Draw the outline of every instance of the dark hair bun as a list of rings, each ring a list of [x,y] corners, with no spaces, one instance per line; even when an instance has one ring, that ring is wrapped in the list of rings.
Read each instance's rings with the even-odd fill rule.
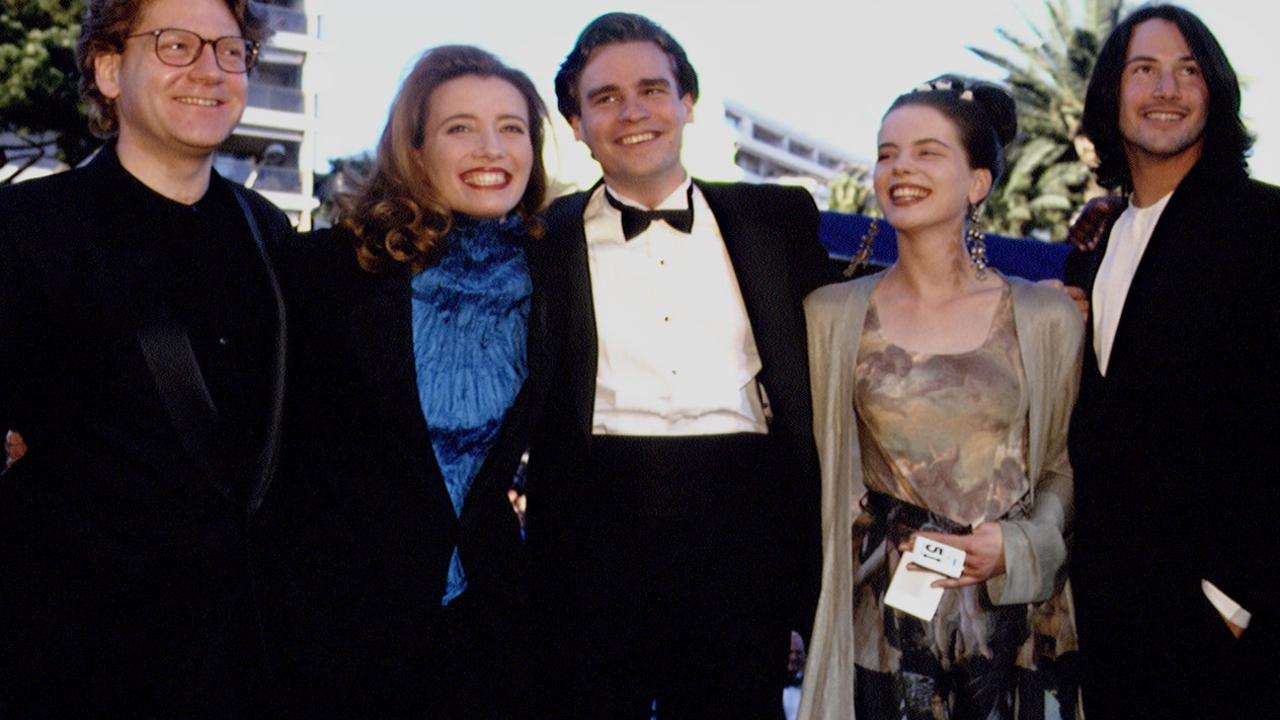
[[[974,94],[975,101],[981,105],[989,118],[1002,146],[1011,142],[1017,134],[1018,126],[1015,102],[1011,95],[1000,86],[986,82],[978,81],[970,86]]]
[[[936,87],[940,83],[950,83],[952,92],[963,95],[966,91],[972,93],[973,100],[983,111],[995,132],[1001,146],[1006,145],[1015,138],[1018,128],[1017,124],[1016,103],[1010,94],[1001,86],[993,83],[952,74],[944,74],[930,81],[926,85]]]

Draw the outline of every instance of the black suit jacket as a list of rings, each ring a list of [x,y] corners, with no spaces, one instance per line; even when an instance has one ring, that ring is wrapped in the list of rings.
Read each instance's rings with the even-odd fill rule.
[[[508,411],[498,437],[470,489],[460,517],[454,515],[419,400],[413,343],[410,272],[402,267],[374,274],[357,267],[352,233],[337,227],[303,236],[279,265],[291,322],[291,356],[287,435],[277,488],[264,511],[272,520],[282,625],[298,629],[293,646],[282,648],[286,670],[310,715],[423,713],[429,706],[433,663],[451,662],[431,649],[448,567],[454,545],[458,547],[468,580],[467,599],[499,613],[518,613],[526,591],[524,551],[518,522],[506,495],[526,446],[536,403],[536,379],[541,373],[544,307],[534,261],[529,258],[534,284],[528,340],[529,377]]]
[[[778,478],[781,488],[766,488],[761,497],[781,497],[791,505],[778,514],[783,526],[772,530],[793,565],[778,569],[789,592],[789,620],[800,630],[810,626],[818,591],[821,560],[819,482],[807,366],[803,297],[818,285],[833,280],[830,264],[817,238],[818,213],[809,194],[801,189],[764,185],[697,183],[717,221],[737,279],[762,362],[761,379],[774,411],[770,431],[784,447],[787,476]],[[597,357],[596,327],[582,215],[591,191],[559,199],[546,212],[548,230],[541,261],[546,270],[549,354],[545,410],[535,430],[529,469],[529,534],[546,580],[560,588],[571,585],[577,534],[592,512],[582,501],[588,481]]]
[[[125,176],[110,145],[88,167],[6,188],[0,196],[0,426],[22,431],[30,452],[0,477],[0,595],[0,714],[81,714],[190,715],[235,713],[251,701],[244,683],[262,664],[248,529],[251,516],[266,493],[275,464],[283,390],[285,324],[277,286],[263,246],[255,254],[275,302],[256,310],[271,318],[267,414],[262,447],[229,447],[219,432],[188,338],[148,252],[131,239],[152,219],[124,198],[120,184]],[[246,237],[253,223],[266,243],[274,244],[293,232],[283,214],[257,195],[213,175],[210,193],[222,187],[237,193],[251,211],[252,223],[234,210]]]
[[[1280,419],[1280,385],[1270,357],[1280,342],[1280,298],[1274,276],[1280,267],[1280,190],[1248,180],[1241,169],[1219,170],[1202,161],[1184,178],[1164,210],[1131,282],[1113,344],[1106,377],[1099,374],[1090,321],[1080,392],[1071,427],[1070,448],[1076,481],[1076,547],[1071,569],[1081,615],[1081,643],[1088,660],[1112,669],[1119,660],[1093,651],[1090,644],[1158,627],[1144,642],[1179,657],[1186,672],[1202,676],[1215,671],[1208,649],[1230,636],[1201,593],[1200,578],[1210,580],[1254,615],[1238,650],[1256,652],[1257,662],[1274,665],[1280,583],[1267,550],[1278,539],[1274,517],[1280,510],[1272,437]],[[1091,253],[1072,253],[1066,264],[1066,281],[1092,292],[1093,280],[1106,248],[1106,240]],[[1152,698],[1170,693],[1134,679],[1132,686]],[[1153,681],[1195,687],[1175,676]]]

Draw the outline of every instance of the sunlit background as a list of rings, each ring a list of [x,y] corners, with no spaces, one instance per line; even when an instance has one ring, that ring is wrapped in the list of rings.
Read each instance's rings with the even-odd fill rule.
[[[324,170],[328,159],[357,153],[374,145],[400,80],[423,49],[443,43],[478,44],[529,73],[554,109],[553,75],[580,30],[594,17],[611,9],[643,13],[663,25],[683,44],[700,75],[702,94],[684,144],[686,163],[695,174],[711,179],[738,179],[742,173],[733,163],[735,134],[723,118],[726,99],[858,159],[871,157],[880,115],[895,96],[923,80],[947,71],[1000,80],[1006,73],[965,48],[973,46],[1018,60],[1020,53],[997,34],[997,27],[1031,41],[1050,24],[1043,0],[916,0],[912,2],[827,2],[816,0],[653,0],[612,5],[582,0],[536,3],[525,0],[464,0],[426,3],[403,0],[325,0],[320,6],[322,47],[314,61],[323,68],[319,75],[317,170]],[[1280,183],[1280,96],[1280,49],[1268,31],[1280,17],[1276,4],[1228,0],[1181,2],[1200,16],[1217,36],[1245,83],[1244,115],[1258,139],[1251,165],[1255,178]],[[587,186],[599,176],[597,168],[558,116],[548,170],[564,182]],[[1066,2],[1077,22],[1084,17],[1087,0]]]
[[[877,213],[866,182],[880,117],[894,96],[944,72],[997,81],[1033,69],[1018,85],[1023,134],[1008,148],[1009,170],[984,207],[984,228],[1000,234],[1062,240],[1075,210],[1101,191],[1084,161],[1090,155],[1078,132],[1086,70],[1117,14],[1135,6],[1118,0],[917,0],[913,2],[824,2],[813,0],[639,0],[618,7],[580,0],[537,3],[526,0],[251,0],[275,30],[249,80],[248,105],[241,122],[215,155],[217,172],[262,192],[304,230],[325,223],[334,195],[354,188],[385,121],[389,105],[406,72],[426,48],[460,42],[482,46],[530,74],[553,109],[553,75],[581,29],[604,11],[627,10],[651,16],[682,42],[701,77],[702,94],[685,137],[684,161],[694,174],[705,179],[792,182],[811,189],[820,208],[853,213]],[[82,162],[101,141],[89,135],[75,89],[74,48],[83,1],[0,5],[0,185],[39,176]],[[1276,4],[1237,0],[1187,0],[1222,42],[1243,82],[1245,120],[1258,138],[1251,164],[1254,177],[1280,185],[1280,50],[1266,32],[1280,17]],[[600,172],[563,120],[554,114],[546,161],[556,193],[591,186]]]

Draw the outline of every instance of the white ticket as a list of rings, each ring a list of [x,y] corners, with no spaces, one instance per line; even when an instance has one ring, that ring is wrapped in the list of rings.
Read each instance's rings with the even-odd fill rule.
[[[965,551],[942,542],[917,535],[914,540],[914,545],[912,550],[916,564],[923,568],[930,569],[952,578],[959,578],[963,572],[966,555]]]
[[[917,617],[927,622],[932,620],[945,589],[932,587],[932,583],[943,576],[933,570],[913,569],[909,567],[912,563],[919,565],[919,561],[910,551],[902,554],[900,561],[887,589],[884,601],[888,605]]]

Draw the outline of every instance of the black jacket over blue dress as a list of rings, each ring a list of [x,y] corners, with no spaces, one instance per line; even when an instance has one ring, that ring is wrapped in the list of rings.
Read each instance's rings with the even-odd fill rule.
[[[471,484],[457,513],[438,454],[450,420],[425,416],[422,392],[461,392],[457,380],[422,376],[441,363],[422,361],[415,349],[414,295],[430,286],[401,265],[373,274],[357,266],[354,234],[335,227],[303,236],[279,271],[294,326],[287,436],[274,521],[280,622],[295,633],[282,647],[282,676],[309,717],[422,717],[444,712],[441,702],[463,692],[458,685],[513,673],[523,643],[519,621],[523,612],[526,572],[519,522],[506,495],[524,451],[536,400],[531,379],[541,371],[542,310],[535,253],[525,253],[534,290],[528,305],[527,338],[511,361],[526,365],[526,376],[496,428],[482,433],[488,446],[481,461],[445,461],[445,468],[465,467]],[[465,573],[466,591],[446,607],[441,605],[455,549]],[[437,317],[419,327],[418,333],[442,326]],[[496,691],[483,702],[506,703],[505,695]],[[450,340],[454,349],[464,349],[466,333]],[[442,264],[474,262],[475,257],[446,258]],[[459,309],[436,305],[429,312],[457,313]],[[421,337],[443,353],[451,346]],[[523,249],[534,248],[538,241],[522,237]],[[478,359],[485,351],[480,338],[473,349]],[[488,711],[473,707],[469,714],[483,718]],[[496,689],[520,684],[509,677]]]

